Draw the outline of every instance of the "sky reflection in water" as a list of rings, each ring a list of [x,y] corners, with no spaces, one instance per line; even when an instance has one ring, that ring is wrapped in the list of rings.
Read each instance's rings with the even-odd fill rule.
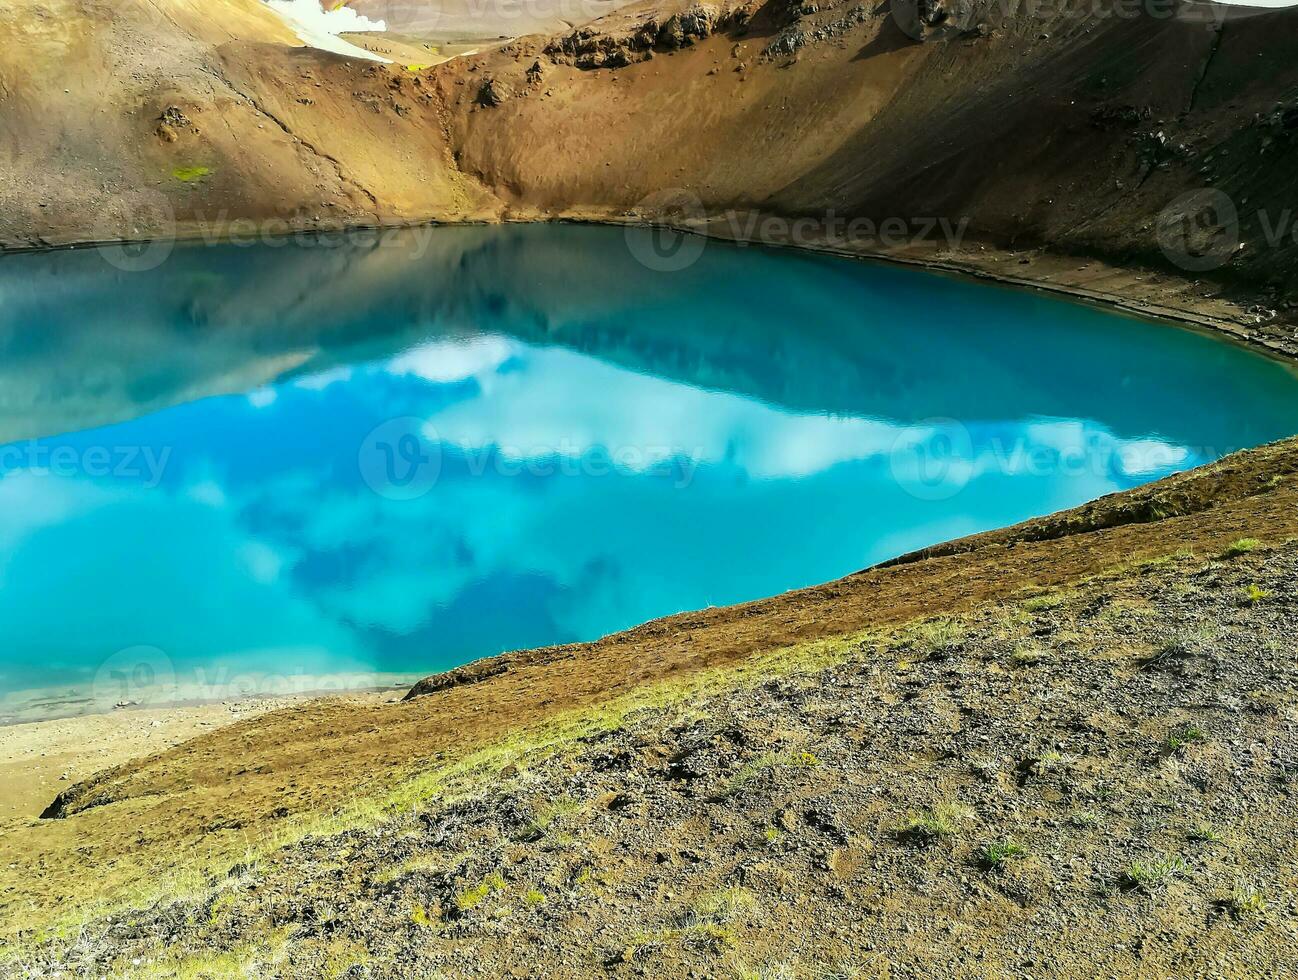
[[[119,274],[92,252],[6,259],[0,266],[0,442],[0,691],[74,684],[81,694],[112,695],[139,662],[161,677],[226,685],[234,675],[432,671],[511,648],[589,639],[671,612],[739,601],[825,581],[923,545],[1053,511],[1298,431],[1298,386],[1287,368],[1212,339],[1029,295],[846,261],[713,245],[684,273],[657,273],[637,263],[620,230],[544,227],[447,229],[389,236],[382,248],[183,248],[153,273]]]

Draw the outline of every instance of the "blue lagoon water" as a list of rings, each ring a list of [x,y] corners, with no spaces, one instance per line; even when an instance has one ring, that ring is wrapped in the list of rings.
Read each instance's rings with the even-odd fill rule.
[[[211,696],[432,672],[507,649],[590,639],[669,613],[746,600],[826,581],[927,544],[1045,514],[1298,432],[1298,381],[1288,367],[1213,338],[1030,294],[827,257],[712,244],[685,270],[665,273],[640,263],[639,231],[552,226],[422,229],[328,247],[310,242],[179,248],[156,270],[125,272],[92,250],[0,259],[0,685],[10,709],[80,710],[119,700]]]

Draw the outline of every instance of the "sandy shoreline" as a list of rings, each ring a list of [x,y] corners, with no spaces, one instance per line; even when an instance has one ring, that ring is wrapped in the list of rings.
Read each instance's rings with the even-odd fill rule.
[[[218,699],[180,698],[146,698],[144,702],[117,706],[80,701],[81,710],[52,715],[44,713],[27,718],[8,715],[0,719],[0,784],[7,788],[0,805],[0,826],[38,816],[61,790],[121,763],[157,753],[193,738],[237,722],[290,706],[329,699],[345,699],[361,705],[399,701],[419,675],[376,675],[369,683],[346,686],[304,683],[299,690],[236,695]],[[56,692],[28,692],[37,706]]]
[[[116,678],[110,682],[98,676],[91,682],[15,691],[0,695],[0,730],[16,725],[72,719],[127,710],[161,710],[273,699],[290,700],[381,691],[406,691],[427,672],[375,672],[347,671],[325,674],[273,674],[259,671],[240,674],[215,684],[199,675],[187,680],[175,679],[147,686],[130,684],[124,688]]]
[[[360,706],[377,705],[401,699],[404,687],[342,694],[318,691],[299,695],[251,697],[212,703],[194,703],[154,707],[132,707],[98,713],[0,726],[0,784],[7,788],[0,805],[0,827],[38,817],[59,792],[102,771],[128,761],[161,752],[197,736],[283,708],[326,699],[344,699]]]

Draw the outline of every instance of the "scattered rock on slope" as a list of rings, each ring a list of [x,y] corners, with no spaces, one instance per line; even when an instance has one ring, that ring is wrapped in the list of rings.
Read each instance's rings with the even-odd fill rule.
[[[495,107],[499,106],[511,96],[512,92],[506,84],[493,76],[485,79],[479,92],[478,101],[482,106]]]
[[[166,142],[176,142],[181,131],[192,129],[193,125],[188,116],[177,106],[169,106],[160,116],[156,130],[156,134]]]
[[[892,0],[892,16],[902,31],[915,40],[924,42],[956,36],[970,29],[973,23],[973,8],[970,0]]]
[[[652,58],[655,51],[668,52],[688,47],[721,31],[742,25],[750,18],[748,8],[726,9],[696,4],[661,21],[653,15],[618,31],[600,30],[594,26],[586,26],[551,41],[543,50],[555,63],[566,63],[583,70],[623,67]]]

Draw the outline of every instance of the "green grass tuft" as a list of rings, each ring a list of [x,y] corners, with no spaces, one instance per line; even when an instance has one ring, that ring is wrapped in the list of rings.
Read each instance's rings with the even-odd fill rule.
[[[1164,752],[1169,755],[1179,754],[1188,746],[1195,743],[1206,741],[1208,736],[1203,730],[1192,724],[1170,733],[1166,737],[1163,744]]]
[[[1019,667],[1028,667],[1037,665],[1046,659],[1046,654],[1040,647],[1034,644],[1018,644],[1011,654],[1010,660],[1013,665]]]
[[[944,803],[918,814],[912,814],[897,832],[902,839],[921,844],[930,844],[941,838],[953,836],[958,833],[960,825],[973,815],[969,809],[958,804]]]
[[[538,907],[546,902],[546,897],[543,893],[536,889],[529,889],[523,893],[522,898],[525,905],[531,908]]]
[[[743,887],[732,886],[720,890],[708,892],[699,896],[691,907],[689,921],[695,924],[703,923],[726,924],[752,912],[756,906],[756,900],[752,893]]]
[[[1023,602],[1022,607],[1027,613],[1033,613],[1051,610],[1063,605],[1064,597],[1056,593],[1049,593],[1032,597]]]
[[[373,880],[377,884],[389,884],[403,878],[420,872],[433,870],[443,865],[447,860],[441,856],[432,854],[426,854],[412,857],[390,868],[385,869],[376,874]]]
[[[1211,823],[1206,822],[1202,822],[1190,827],[1187,831],[1187,836],[1189,840],[1200,842],[1221,842],[1222,836]]]
[[[1272,594],[1271,592],[1255,584],[1252,584],[1242,591],[1241,597],[1244,604],[1248,606],[1252,606],[1271,598]]]
[[[1043,753],[1032,761],[1031,766],[1032,772],[1037,775],[1043,776],[1066,769],[1070,762],[1069,757],[1058,751],[1051,750]]]
[[[1235,886],[1230,897],[1225,904],[1233,916],[1237,918],[1254,917],[1264,915],[1268,908],[1268,904],[1264,892],[1252,883],[1240,880]]]
[[[1260,547],[1262,543],[1259,539],[1253,538],[1240,538],[1229,545],[1222,553],[1222,558],[1231,558],[1250,553]]]
[[[986,869],[997,870],[1004,868],[1010,860],[1023,857],[1027,852],[1027,848],[1010,838],[1006,838],[988,844],[982,847],[979,852],[979,861]]]
[[[712,799],[720,801],[731,798],[739,794],[760,777],[763,773],[784,769],[815,768],[821,764],[821,760],[812,752],[803,751],[799,752],[764,753],[744,764]]]
[[[1150,894],[1164,886],[1174,877],[1185,874],[1189,870],[1187,862],[1178,857],[1172,857],[1143,862],[1134,860],[1122,873],[1122,881],[1129,888]]]
[[[523,826],[518,835],[519,840],[527,842],[539,841],[549,833],[557,821],[566,816],[579,811],[581,807],[579,803],[568,798],[562,798],[538,809],[533,819]]]
[[[466,912],[478,906],[491,895],[505,889],[506,884],[500,872],[493,872],[487,876],[477,885],[471,888],[463,890],[456,894],[455,899],[456,908],[462,912]]]
[[[913,631],[910,638],[910,645],[925,659],[941,659],[957,650],[964,640],[966,633],[965,627],[955,621],[947,619],[938,619],[922,624]]]
[[[137,963],[115,975],[121,980],[227,980],[232,977],[254,977],[267,976],[277,972],[275,966],[283,961],[292,932],[289,928],[260,931],[257,937],[241,944],[232,950],[191,955],[166,955],[149,963]]]

